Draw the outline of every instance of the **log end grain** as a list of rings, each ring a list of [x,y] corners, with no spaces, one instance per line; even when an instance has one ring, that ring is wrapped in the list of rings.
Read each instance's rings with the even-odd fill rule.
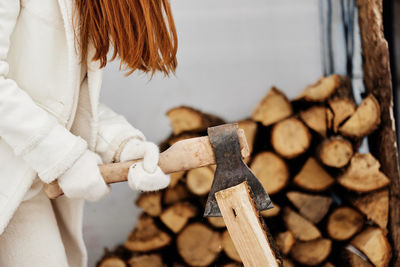
[[[294,158],[306,152],[310,145],[312,137],[308,129],[301,121],[297,119],[292,117],[284,120],[274,125],[271,135],[271,143],[277,153],[286,158]]]

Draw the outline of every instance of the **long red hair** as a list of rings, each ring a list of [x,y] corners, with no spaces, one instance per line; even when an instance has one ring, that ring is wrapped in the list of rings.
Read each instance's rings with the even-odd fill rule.
[[[126,70],[128,75],[138,69],[145,72],[152,72],[161,71],[167,75],[175,70],[177,66],[177,61],[176,57],[177,49],[177,35],[169,2],[168,0],[75,0],[77,10],[79,14],[80,46],[83,60],[87,55],[88,44],[92,43],[96,50],[93,60],[99,60],[103,68],[107,63],[107,54],[112,46],[113,52],[111,59],[120,58],[120,68]]]

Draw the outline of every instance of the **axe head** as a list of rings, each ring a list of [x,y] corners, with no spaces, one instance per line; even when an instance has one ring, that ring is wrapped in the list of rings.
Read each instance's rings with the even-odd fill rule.
[[[272,208],[273,206],[269,196],[259,181],[245,163],[243,162],[237,133],[238,129],[238,124],[226,124],[220,126],[208,128],[208,135],[214,151],[216,159],[216,166],[217,166],[214,178],[208,197],[204,213],[204,217],[217,217],[222,216],[215,197],[215,193],[246,181],[250,188],[256,208],[260,211]]]

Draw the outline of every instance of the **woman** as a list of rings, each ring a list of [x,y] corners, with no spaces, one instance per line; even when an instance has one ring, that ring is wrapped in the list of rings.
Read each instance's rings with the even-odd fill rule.
[[[133,189],[154,190],[167,186],[169,179],[157,166],[159,152],[157,146],[147,141],[141,132],[133,127],[121,116],[98,102],[101,83],[101,69],[107,64],[107,52],[113,51],[112,59],[119,58],[123,69],[129,74],[137,70],[153,73],[159,71],[168,74],[176,69],[176,53],[177,45],[176,34],[168,0],[0,0],[0,237],[0,266],[14,267],[33,266],[86,266],[86,253],[82,237],[82,212],[84,199],[95,201],[105,196],[109,191],[100,174],[98,164],[129,160],[144,157],[144,163],[136,165],[129,177],[129,184]],[[65,195],[51,202],[42,191],[42,183],[49,183],[57,179]]]

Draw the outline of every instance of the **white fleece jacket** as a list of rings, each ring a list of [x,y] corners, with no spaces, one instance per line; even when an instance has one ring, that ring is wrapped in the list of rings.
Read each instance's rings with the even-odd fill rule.
[[[80,80],[81,62],[78,43],[74,36],[79,36],[78,28],[73,28],[73,0],[0,0],[0,234],[1,234],[37,175],[44,181],[49,182],[63,174],[84,152],[87,147],[101,155],[105,163],[111,162],[126,140],[136,136],[144,137],[122,117],[103,105],[99,105],[99,95],[102,77],[98,62],[93,62],[89,60],[93,54],[93,49],[89,49],[87,76],[81,84]],[[81,238],[80,219],[65,217],[65,228],[74,229],[77,238]]]

